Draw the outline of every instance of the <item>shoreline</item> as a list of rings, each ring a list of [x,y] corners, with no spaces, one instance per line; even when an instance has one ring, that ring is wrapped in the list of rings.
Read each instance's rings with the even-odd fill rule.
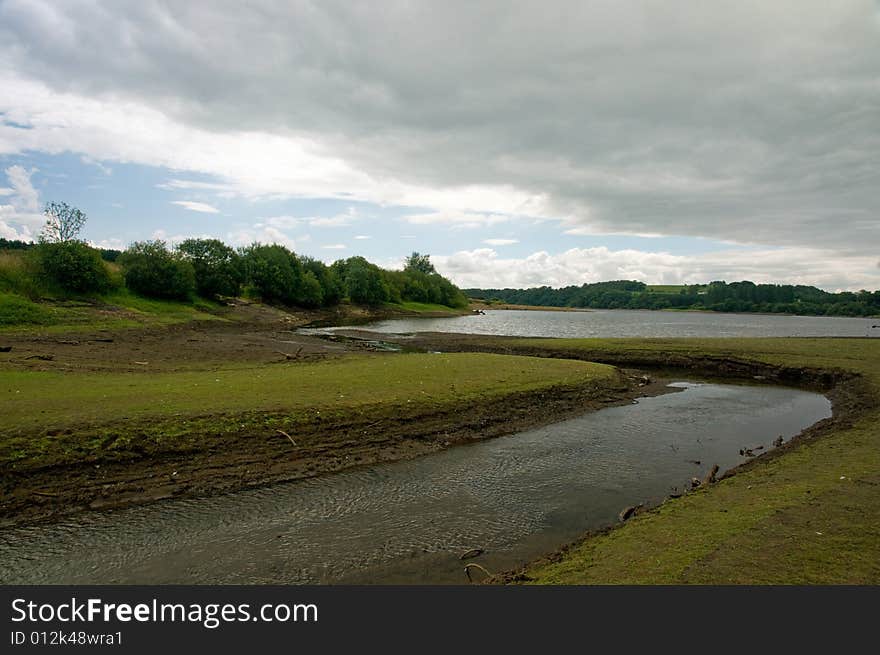
[[[169,499],[219,494],[409,458],[558,421],[643,396],[672,391],[664,386],[668,380],[696,377],[712,381],[786,385],[820,391],[832,401],[833,414],[785,443],[717,476],[717,482],[634,513],[624,522],[589,534],[517,570],[498,573],[490,582],[573,584],[621,582],[761,581],[778,568],[779,581],[876,580],[876,543],[864,538],[880,520],[878,460],[880,433],[880,350],[870,338],[557,339],[428,333],[406,336],[364,332],[349,344],[292,334],[290,322],[205,328],[193,325],[156,332],[155,353],[168,351],[171,342],[186,346],[195,332],[210,337],[189,365],[209,366],[216,355],[229,359],[227,331],[251,329],[260,338],[231,353],[249,364],[280,364],[274,343],[303,343],[309,358],[336,361],[363,350],[375,338],[422,352],[481,353],[606,363],[626,372],[621,385],[580,383],[543,387],[539,390],[471,396],[466,403],[418,403],[402,414],[400,405],[373,403],[359,412],[343,411],[303,425],[306,447],[290,458],[293,438],[264,429],[246,440],[217,441],[200,448],[121,462],[64,465],[3,477],[2,527],[50,522],[84,511],[103,511]],[[759,561],[765,552],[796,550],[801,541],[767,541],[762,532],[740,528],[764,520],[764,531],[783,530],[789,523],[772,518],[779,514],[802,521],[829,522],[853,533],[847,545],[795,555],[805,567],[821,554],[824,564],[808,578],[797,568],[779,567],[773,560],[739,563],[732,573],[706,560],[701,539],[710,541],[706,551],[734,559],[745,547]],[[71,362],[30,360],[19,351],[13,369],[45,371],[82,370],[107,371],[108,347],[132,348],[124,343],[100,344],[79,369],[58,368]],[[842,547],[854,564],[851,569],[840,569],[833,559]],[[682,552],[694,563],[681,574],[673,565]],[[127,340],[144,349],[153,337],[130,333]],[[657,378],[650,387],[637,387],[643,370]],[[853,480],[852,491],[836,491],[838,472],[840,481]],[[57,353],[69,353],[81,348],[60,340]],[[370,355],[370,361],[393,362],[398,354]],[[689,537],[670,551],[669,538]],[[686,577],[702,565],[704,578]],[[830,492],[849,494],[827,501]],[[663,568],[673,555],[672,571]],[[737,521],[725,523],[728,511]]]
[[[212,495],[300,480],[360,467],[409,459],[460,445],[511,434],[560,421],[602,408],[631,403],[636,398],[676,391],[666,387],[667,379],[653,379],[649,385],[638,386],[639,373],[631,370],[620,375],[616,388],[591,382],[576,386],[553,387],[538,391],[505,394],[493,399],[408,415],[395,408],[375,407],[355,417],[342,417],[308,424],[296,433],[296,443],[313,442],[310,446],[296,447],[283,432],[256,443],[248,437],[231,439],[219,449],[217,443],[202,451],[166,454],[132,461],[62,465],[7,475],[3,485],[7,490],[0,505],[0,528],[54,521],[85,511],[105,511],[170,499]]]

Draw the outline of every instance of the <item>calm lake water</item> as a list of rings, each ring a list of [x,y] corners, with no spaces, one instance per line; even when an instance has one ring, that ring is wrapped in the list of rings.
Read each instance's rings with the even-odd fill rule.
[[[880,324],[880,319],[837,317],[806,317],[802,316],[623,310],[595,310],[578,312],[503,310],[488,310],[485,315],[472,315],[449,318],[436,318],[396,319],[371,323],[360,327],[368,330],[388,333],[437,332],[467,333],[493,335],[584,338],[591,337],[804,337],[822,337],[826,336],[851,337],[880,336],[880,329],[871,326]]]
[[[659,500],[694,477],[701,477],[716,463],[724,470],[741,463],[740,448],[770,445],[777,436],[790,437],[831,414],[830,402],[819,394],[779,387],[676,383],[684,390],[590,413],[568,421],[403,462],[368,467],[319,478],[207,498],[171,500],[107,513],[86,513],[52,524],[3,530],[0,534],[0,583],[309,583],[364,582],[409,583],[466,582],[459,555],[468,548],[485,548],[486,554],[474,560],[493,571],[510,569],[569,542],[587,530],[613,523],[624,506]]]

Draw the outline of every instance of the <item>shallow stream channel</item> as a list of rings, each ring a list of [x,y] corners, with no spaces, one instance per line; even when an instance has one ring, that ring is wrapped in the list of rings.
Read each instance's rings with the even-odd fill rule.
[[[492,572],[513,569],[592,530],[615,523],[622,508],[642,503],[655,504],[671,493],[682,492],[692,477],[702,478],[715,463],[724,471],[748,459],[740,451],[766,452],[781,435],[785,441],[832,413],[829,400],[820,394],[785,387],[679,382],[674,393],[639,399],[631,405],[611,407],[540,428],[459,447],[412,460],[362,468],[308,480],[204,498],[176,499],[116,511],[83,513],[52,523],[17,527],[0,531],[0,583],[277,583],[466,583],[464,564],[474,561]],[[459,557],[472,548],[485,552],[464,562]]]

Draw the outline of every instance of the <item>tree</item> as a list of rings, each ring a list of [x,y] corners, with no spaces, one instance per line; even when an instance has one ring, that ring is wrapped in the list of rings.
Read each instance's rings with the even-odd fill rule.
[[[118,261],[124,269],[125,280],[128,287],[132,290],[143,295],[161,298],[188,299],[195,290],[195,274],[192,264],[177,254],[169,251],[164,241],[135,242],[120,256]]]
[[[197,291],[200,295],[207,297],[228,296],[238,296],[244,278],[241,258],[235,250],[217,239],[200,239],[192,238],[184,241],[177,246],[178,252],[193,265],[195,275]]]
[[[56,243],[63,243],[76,240],[87,219],[86,215],[82,211],[63,202],[49,202],[43,212],[47,219],[40,237],[41,241]]]
[[[92,248],[82,241],[68,240],[69,241],[49,242],[43,241],[36,246],[37,260],[44,276],[53,284],[68,292],[79,293],[102,292],[109,290],[113,283],[98,250]]]
[[[405,261],[405,270],[412,270],[426,274],[436,273],[435,267],[433,265],[430,261],[430,255],[422,255],[419,253],[414,251]]]
[[[352,257],[345,261],[345,283],[351,302],[358,304],[376,305],[389,301],[389,288],[383,279],[381,269],[370,263],[362,257]]]
[[[302,277],[302,266],[295,254],[279,244],[264,245],[255,243],[242,250],[241,254],[245,272],[246,282],[252,293],[258,296],[266,303],[297,304]]]

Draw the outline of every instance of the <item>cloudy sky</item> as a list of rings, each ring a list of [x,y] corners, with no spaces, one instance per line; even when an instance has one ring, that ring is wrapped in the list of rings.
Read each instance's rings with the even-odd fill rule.
[[[121,248],[133,240],[208,235],[233,243],[276,242],[327,261],[357,254],[391,267],[413,250],[430,253],[438,269],[462,286],[529,286],[631,278],[653,283],[705,282],[712,279],[797,282],[835,289],[880,288],[880,6],[877,0],[630,0],[431,2],[272,1],[0,0],[0,237],[29,239],[38,234],[46,201],[65,200],[89,214],[85,237],[97,244]]]

